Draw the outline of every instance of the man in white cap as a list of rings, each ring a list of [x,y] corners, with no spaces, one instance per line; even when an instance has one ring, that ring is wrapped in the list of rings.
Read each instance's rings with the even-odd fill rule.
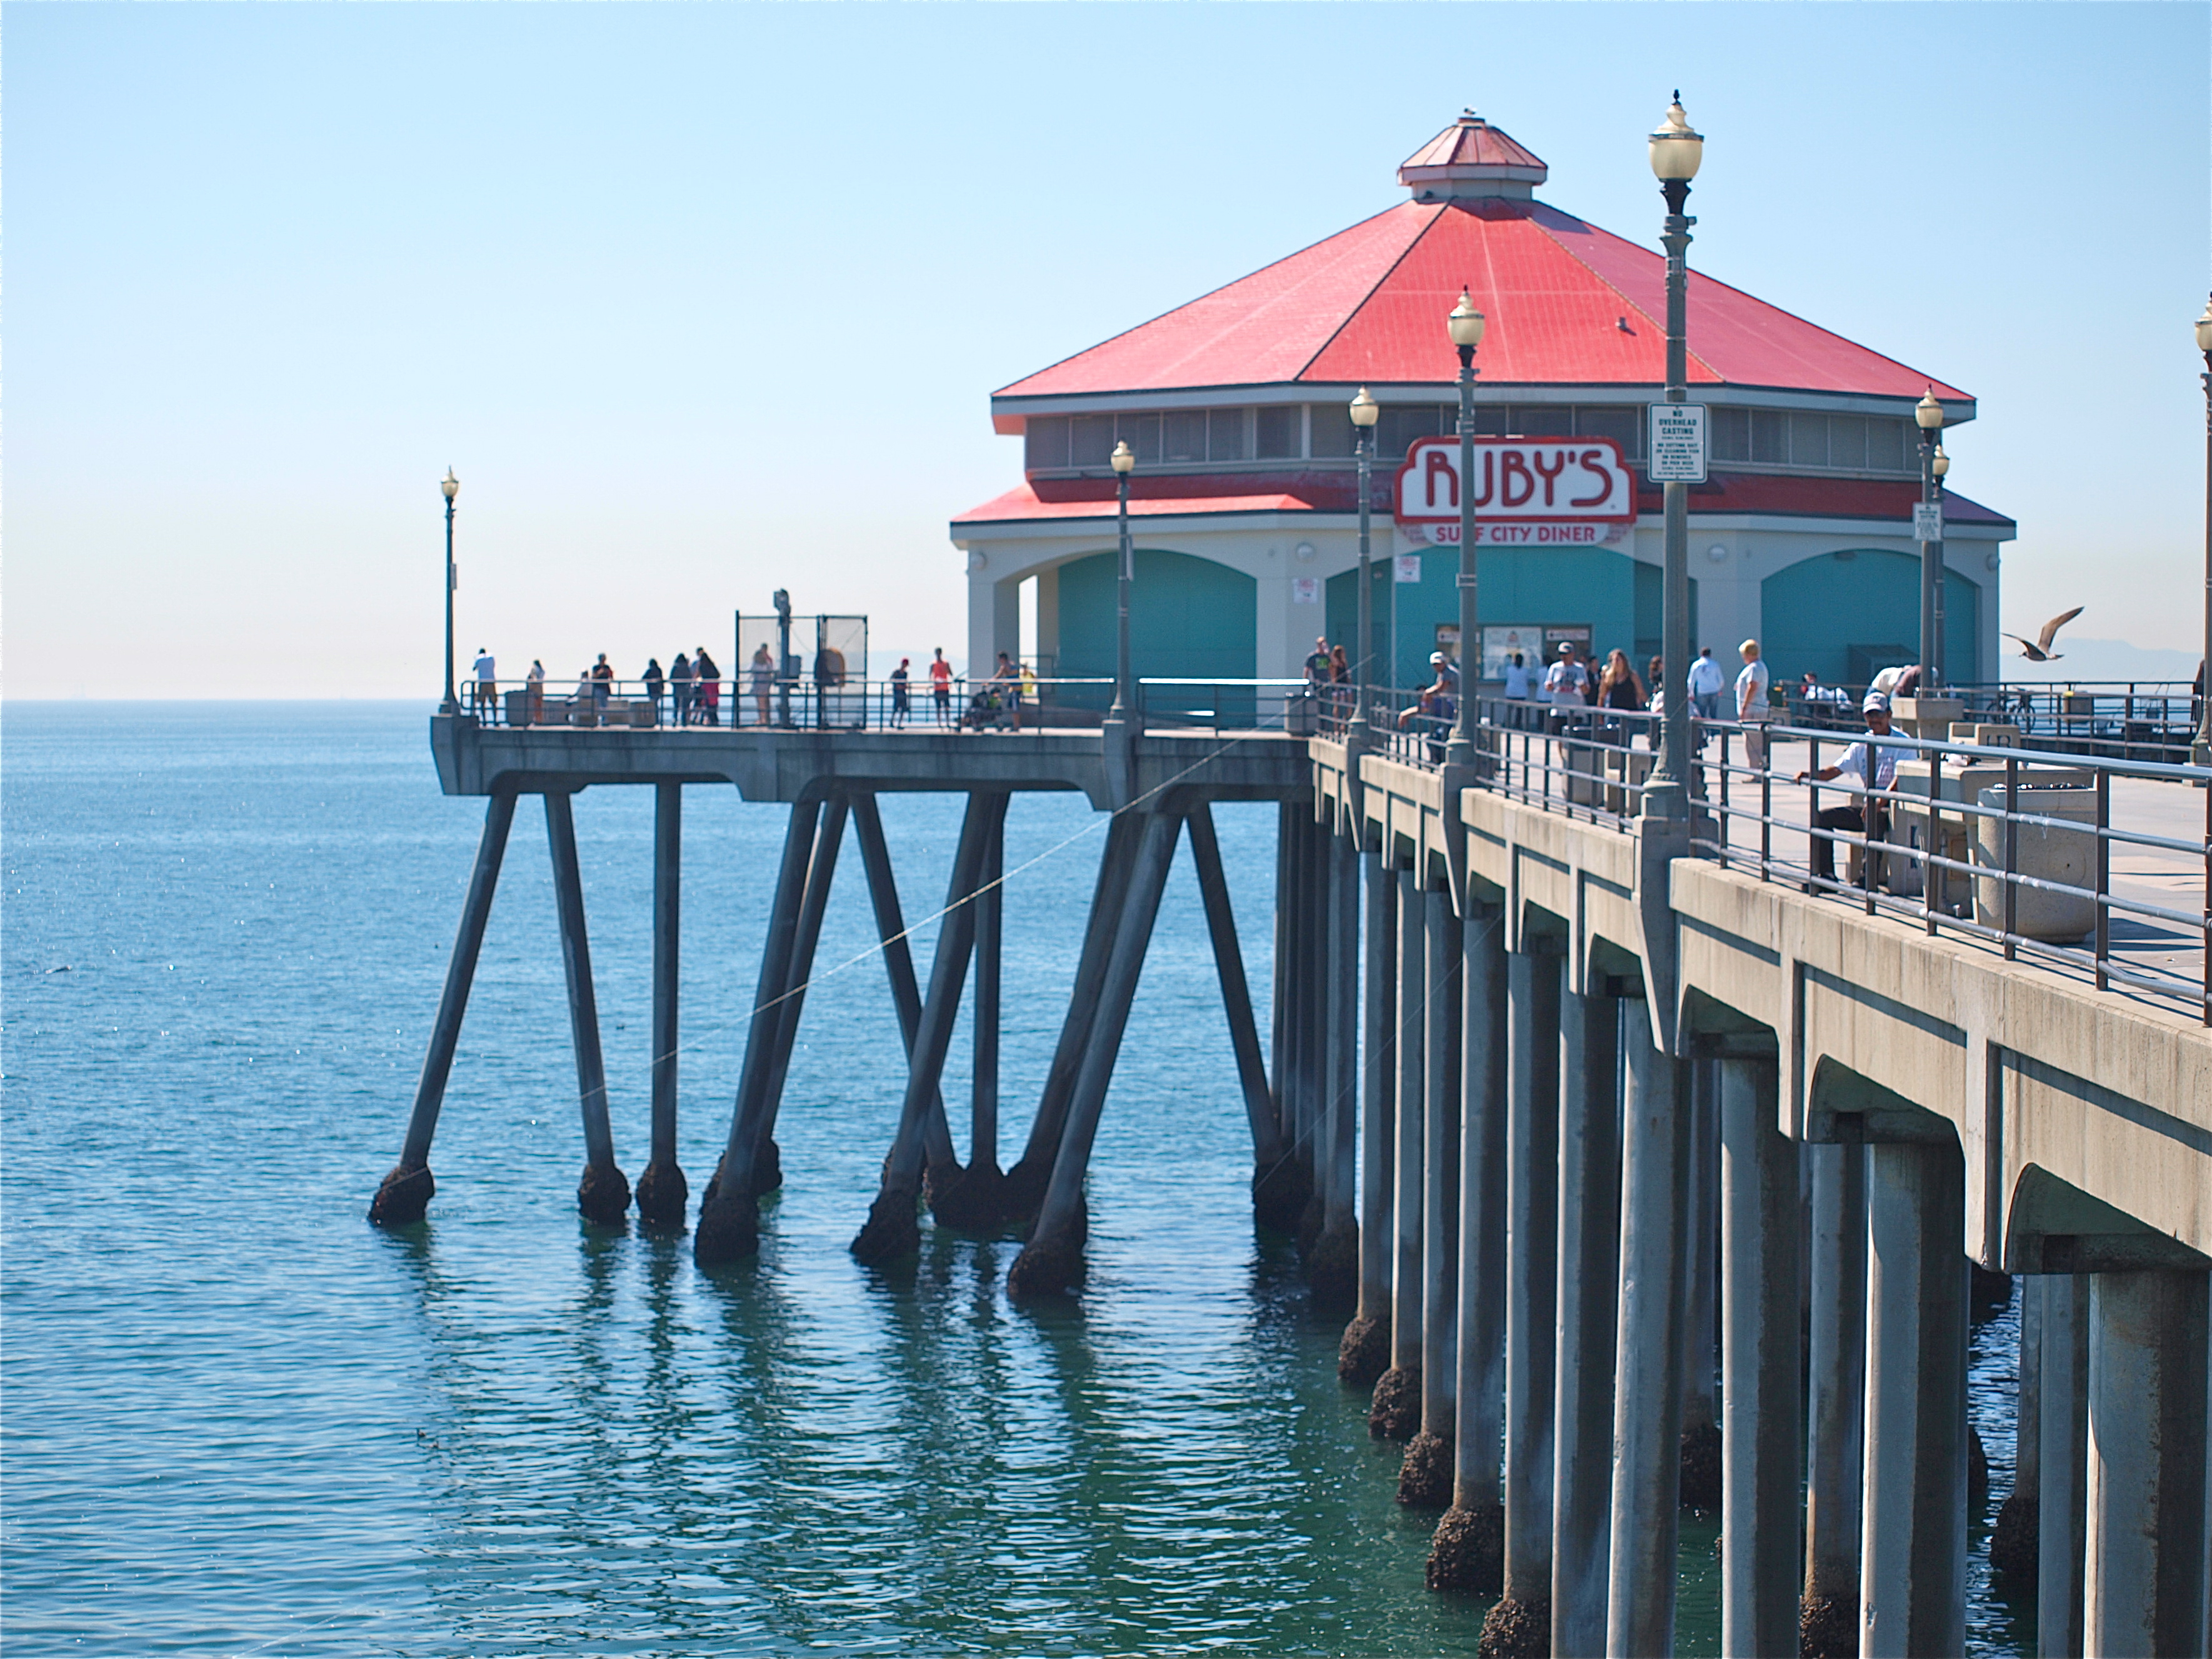
[[[1558,646],[1556,657],[1546,672],[1542,686],[1552,708],[1552,729],[1560,731],[1588,712],[1586,691],[1589,673],[1577,659],[1574,643],[1563,640]]]
[[[1880,741],[1891,734],[1890,702],[1881,693],[1870,691],[1864,699],[1862,711],[1869,730],[1868,737],[1847,748],[1837,765],[1796,774],[1796,783],[1826,782],[1844,775],[1855,781],[1849,786],[1863,801],[1821,810],[1812,817],[1814,830],[1845,830],[1876,840],[1887,839],[1889,815],[1886,800],[1866,799],[1868,793],[1893,789],[1898,764],[1912,754],[1911,750]],[[1833,884],[1833,840],[1815,833],[1811,844],[1811,863],[1815,882],[1807,884],[1806,891],[1817,890],[1818,884]],[[1863,879],[1871,884],[1871,863],[1869,860]]]

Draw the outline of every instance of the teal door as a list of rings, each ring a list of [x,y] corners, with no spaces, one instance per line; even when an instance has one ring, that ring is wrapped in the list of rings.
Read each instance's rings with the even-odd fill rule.
[[[1131,602],[1132,671],[1137,678],[1249,681],[1256,676],[1256,583],[1253,578],[1211,561],[1165,550],[1136,549]],[[1115,556],[1109,552],[1074,560],[1060,569],[1060,675],[1070,678],[1112,678],[1115,673],[1118,609]],[[1110,691],[1098,698],[1078,698],[1072,690],[1062,701],[1110,702]]]
[[[1861,684],[1883,667],[1918,660],[1921,570],[1918,557],[1878,549],[1841,550],[1796,562],[1761,582],[1762,652],[1776,684],[1796,681],[1808,670],[1830,684]],[[1979,584],[1953,571],[1947,571],[1945,586],[1946,678],[1954,684],[1978,681]]]

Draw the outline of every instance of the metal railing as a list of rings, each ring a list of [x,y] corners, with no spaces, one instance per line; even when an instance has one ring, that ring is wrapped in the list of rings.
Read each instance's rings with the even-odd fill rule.
[[[1692,772],[1694,852],[1719,864],[1801,884],[1808,893],[1845,896],[1865,910],[1995,944],[2007,961],[2028,957],[2082,972],[2100,990],[2122,988],[2182,1003],[2212,1025],[2212,769],[2069,749],[1999,746],[1920,739],[1894,732],[1877,740],[1899,763],[1888,787],[1870,788],[1848,773],[1825,783],[1813,775],[1869,733],[1791,724],[1696,721]],[[1658,738],[1656,715],[1643,712],[1477,698],[1478,782],[1511,799],[1626,832],[1640,810]],[[1370,713],[1370,746],[1408,764],[1433,768],[1442,761],[1442,733],[1420,728],[1424,716],[1386,732]],[[1804,766],[1779,769],[1774,750],[1802,745]]]

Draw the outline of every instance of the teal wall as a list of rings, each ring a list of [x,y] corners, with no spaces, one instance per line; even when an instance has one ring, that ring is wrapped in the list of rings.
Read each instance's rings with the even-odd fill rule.
[[[1248,679],[1256,677],[1256,584],[1253,578],[1212,562],[1169,550],[1139,548],[1135,552],[1130,617],[1133,669],[1136,677]],[[1115,671],[1117,610],[1115,555],[1099,553],[1060,567],[1058,673],[1073,678],[1113,676]]]
[[[1765,579],[1761,584],[1762,653],[1776,681],[1795,681],[1809,670],[1828,683],[1860,684],[1883,667],[1918,659],[1921,563],[1917,556],[1879,549],[1841,550],[1797,562]],[[1978,681],[1979,584],[1947,569],[1945,586],[1946,677],[1955,684]]]
[[[1640,675],[1659,638],[1660,574],[1656,568],[1640,566],[1625,553],[1602,547],[1547,550],[1483,549],[1479,556],[1479,613],[1490,625],[1577,623],[1592,626],[1594,646],[1600,655],[1616,647],[1632,652]],[[1423,554],[1423,581],[1397,586],[1399,635],[1395,684],[1410,686],[1426,683],[1437,624],[1458,620],[1457,555],[1432,548]],[[1357,569],[1332,577],[1327,586],[1327,629],[1331,641],[1350,641],[1356,631]],[[1389,603],[1392,588],[1387,560],[1376,565],[1373,605],[1379,657],[1388,651]],[[1696,584],[1692,582],[1691,605],[1693,638],[1697,611]]]

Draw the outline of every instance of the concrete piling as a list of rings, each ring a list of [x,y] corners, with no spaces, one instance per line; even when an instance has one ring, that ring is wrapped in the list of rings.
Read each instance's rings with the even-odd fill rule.
[[[1796,1659],[1801,1650],[1799,1596],[1802,1316],[1799,1247],[1799,1154],[1778,1126],[1778,1060],[1763,1042],[1757,1053],[1728,1054],[1718,1061],[1719,1199],[1722,1228],[1721,1304],[1723,1321],[1722,1652],[1747,1659]]]
[[[1867,1261],[1864,1145],[1809,1144],[1803,1150],[1810,1171],[1808,1382],[1804,1570],[1798,1646],[1804,1659],[1856,1659],[1860,1585]]]
[[[1682,1506],[1711,1514],[1721,1508],[1723,1491],[1722,1442],[1717,1389],[1720,1344],[1718,1279],[1720,1259],[1718,1098],[1719,1061],[1699,1057],[1690,1061],[1692,1129],[1689,1203],[1692,1239],[1688,1255],[1680,1498]]]
[[[1496,1593],[1503,1584],[1503,1451],[1505,1379],[1506,1126],[1507,1122],[1505,963],[1500,908],[1470,901],[1462,929],[1459,1263],[1456,1276],[1454,1470],[1451,1505],[1433,1537],[1425,1581],[1431,1589]]]
[[[422,1219],[435,1187],[428,1160],[515,809],[516,794],[503,789],[490,797],[446,979],[398,1162],[383,1179],[372,1201],[368,1218],[375,1225],[402,1225]]]
[[[1379,848],[1369,848],[1364,857],[1365,921],[1364,936],[1362,1092],[1359,1121],[1359,1201],[1358,1305],[1340,1343],[1339,1376],[1347,1386],[1370,1389],[1389,1363],[1389,1317],[1391,1270],[1395,1249],[1392,1218],[1392,1148],[1395,1141],[1397,878]]]
[[[1009,1220],[1033,1219],[1042,1201],[1065,1129],[1067,1109],[1098,1004],[1119,917],[1122,911],[1145,821],[1142,815],[1126,811],[1116,814],[1108,826],[1069,1001],[1023,1155],[1006,1177],[1006,1210]]]
[[[1392,1212],[1389,1365],[1375,1384],[1369,1420],[1370,1433],[1379,1439],[1409,1440],[1418,1429],[1421,1399],[1423,1159],[1426,1076],[1425,1052],[1427,906],[1418,872],[1409,869],[1398,872],[1395,1042],[1397,1110],[1390,1150]]]
[[[977,793],[969,797],[954,862],[896,1132],[869,1216],[850,1248],[855,1259],[868,1266],[881,1266],[914,1253],[919,1247],[918,1212],[930,1147],[927,1112],[932,1101],[941,1100],[940,1082],[974,945],[977,908],[972,902],[998,816],[1004,811],[1004,794]]]
[[[1359,929],[1359,861],[1356,849],[1346,840],[1333,837],[1328,847],[1328,1012],[1329,1029],[1328,1091],[1323,1134],[1326,1146],[1322,1231],[1308,1261],[1308,1275],[1320,1310],[1327,1314],[1350,1310],[1357,1303],[1358,1268],[1358,1188],[1360,951]]]
[[[568,1002],[577,1070],[586,1163],[578,1193],[578,1207],[586,1219],[602,1226],[620,1224],[629,1209],[629,1184],[616,1163],[609,1115],[607,1091],[570,799],[566,792],[552,791],[544,795]]]
[[[1501,1659],[1548,1653],[1553,1498],[1558,1198],[1559,1071],[1562,960],[1550,939],[1526,939],[1530,949],[1506,953],[1507,1030],[1506,1352],[1503,1596],[1486,1618],[1481,1639],[1485,1652]]]
[[[1963,1254],[1963,1167],[1956,1139],[1874,1144],[1868,1150],[1869,1262],[1860,1638],[1863,1659],[1963,1652],[1966,1523],[1966,1444],[1967,1264]]]
[[[1462,926],[1447,892],[1434,889],[1425,895],[1425,979],[1422,1147],[1421,1350],[1419,1426],[1401,1464],[1397,1500],[1408,1507],[1443,1510],[1449,1504],[1453,1483],[1457,1352],[1455,1340],[1458,1201],[1462,1104],[1460,1097]]]
[[[1055,1295],[1073,1287],[1082,1275],[1081,1251],[1088,1231],[1083,1191],[1088,1161],[1178,837],[1181,819],[1170,811],[1147,815],[1092,1025],[1070,1101],[1066,1124],[1032,1237],[1009,1270],[1008,1291],[1019,1296]]]
[[[848,799],[839,793],[826,801],[811,852],[784,989],[780,996],[757,1129],[754,1188],[756,1196],[763,1196],[781,1186],[782,1172],[775,1133],[820,934],[834,881],[849,807]]]
[[[781,998],[786,989],[807,869],[823,809],[819,798],[794,804],[789,816],[774,891],[729,1138],[702,1203],[694,1233],[694,1260],[701,1267],[713,1267],[752,1255],[757,1250],[758,1220],[756,1176],[767,1086],[781,1017]]]
[[[1200,804],[1187,817],[1189,844],[1206,916],[1241,1090],[1253,1141],[1255,1170],[1252,1187],[1258,1218],[1265,1224],[1285,1230],[1296,1221],[1295,1214],[1285,1215],[1279,1202],[1268,1208],[1263,1204],[1289,1194],[1291,1183],[1273,1178],[1289,1152],[1266,1073],[1230,896],[1210,809]]]
[[[1620,1225],[1620,1079],[1617,1064],[1622,1034],[1622,1003],[1613,996],[1566,991],[1560,997],[1556,1402],[1551,1651],[1562,1659],[1598,1659],[1606,1639]]]
[[[2038,1654],[2044,1659],[2080,1659],[2083,1653],[2087,1539],[2087,1434],[2088,1414],[2088,1285],[2086,1274],[2051,1274],[2032,1277],[2028,1282],[2039,1287],[2041,1305],[2038,1407],[2037,1606]]]
[[[686,1220],[688,1184],[678,1161],[679,1024],[678,1011],[680,931],[682,783],[665,781],[656,785],[653,909],[653,975],[650,1151],[647,1164],[636,1183],[635,1196],[641,1226],[653,1233],[681,1233]]]
[[[2042,1335],[2047,1275],[2029,1275],[2021,1280],[2014,1420],[2015,1449],[2013,1486],[1999,1510],[1992,1529],[1990,1554],[1992,1569],[2015,1587],[2033,1585],[2040,1560],[2036,1535],[2039,1528]]]
[[[1620,1287],[1607,1648],[1612,1653],[1662,1656],[1673,1651],[1679,1525],[1680,1431],[1690,1248],[1689,1165],[1692,1144],[1688,1061],[1662,1055],[1655,1046],[1647,1022],[1632,1021],[1635,1034],[1624,1044],[1627,1085],[1624,1105]]]
[[[2085,1652],[2094,1655],[2186,1656],[2207,1653],[2207,1606],[2212,1606],[2212,1542],[2207,1536],[2208,1274],[2202,1271],[2147,1269],[2089,1274]]]

